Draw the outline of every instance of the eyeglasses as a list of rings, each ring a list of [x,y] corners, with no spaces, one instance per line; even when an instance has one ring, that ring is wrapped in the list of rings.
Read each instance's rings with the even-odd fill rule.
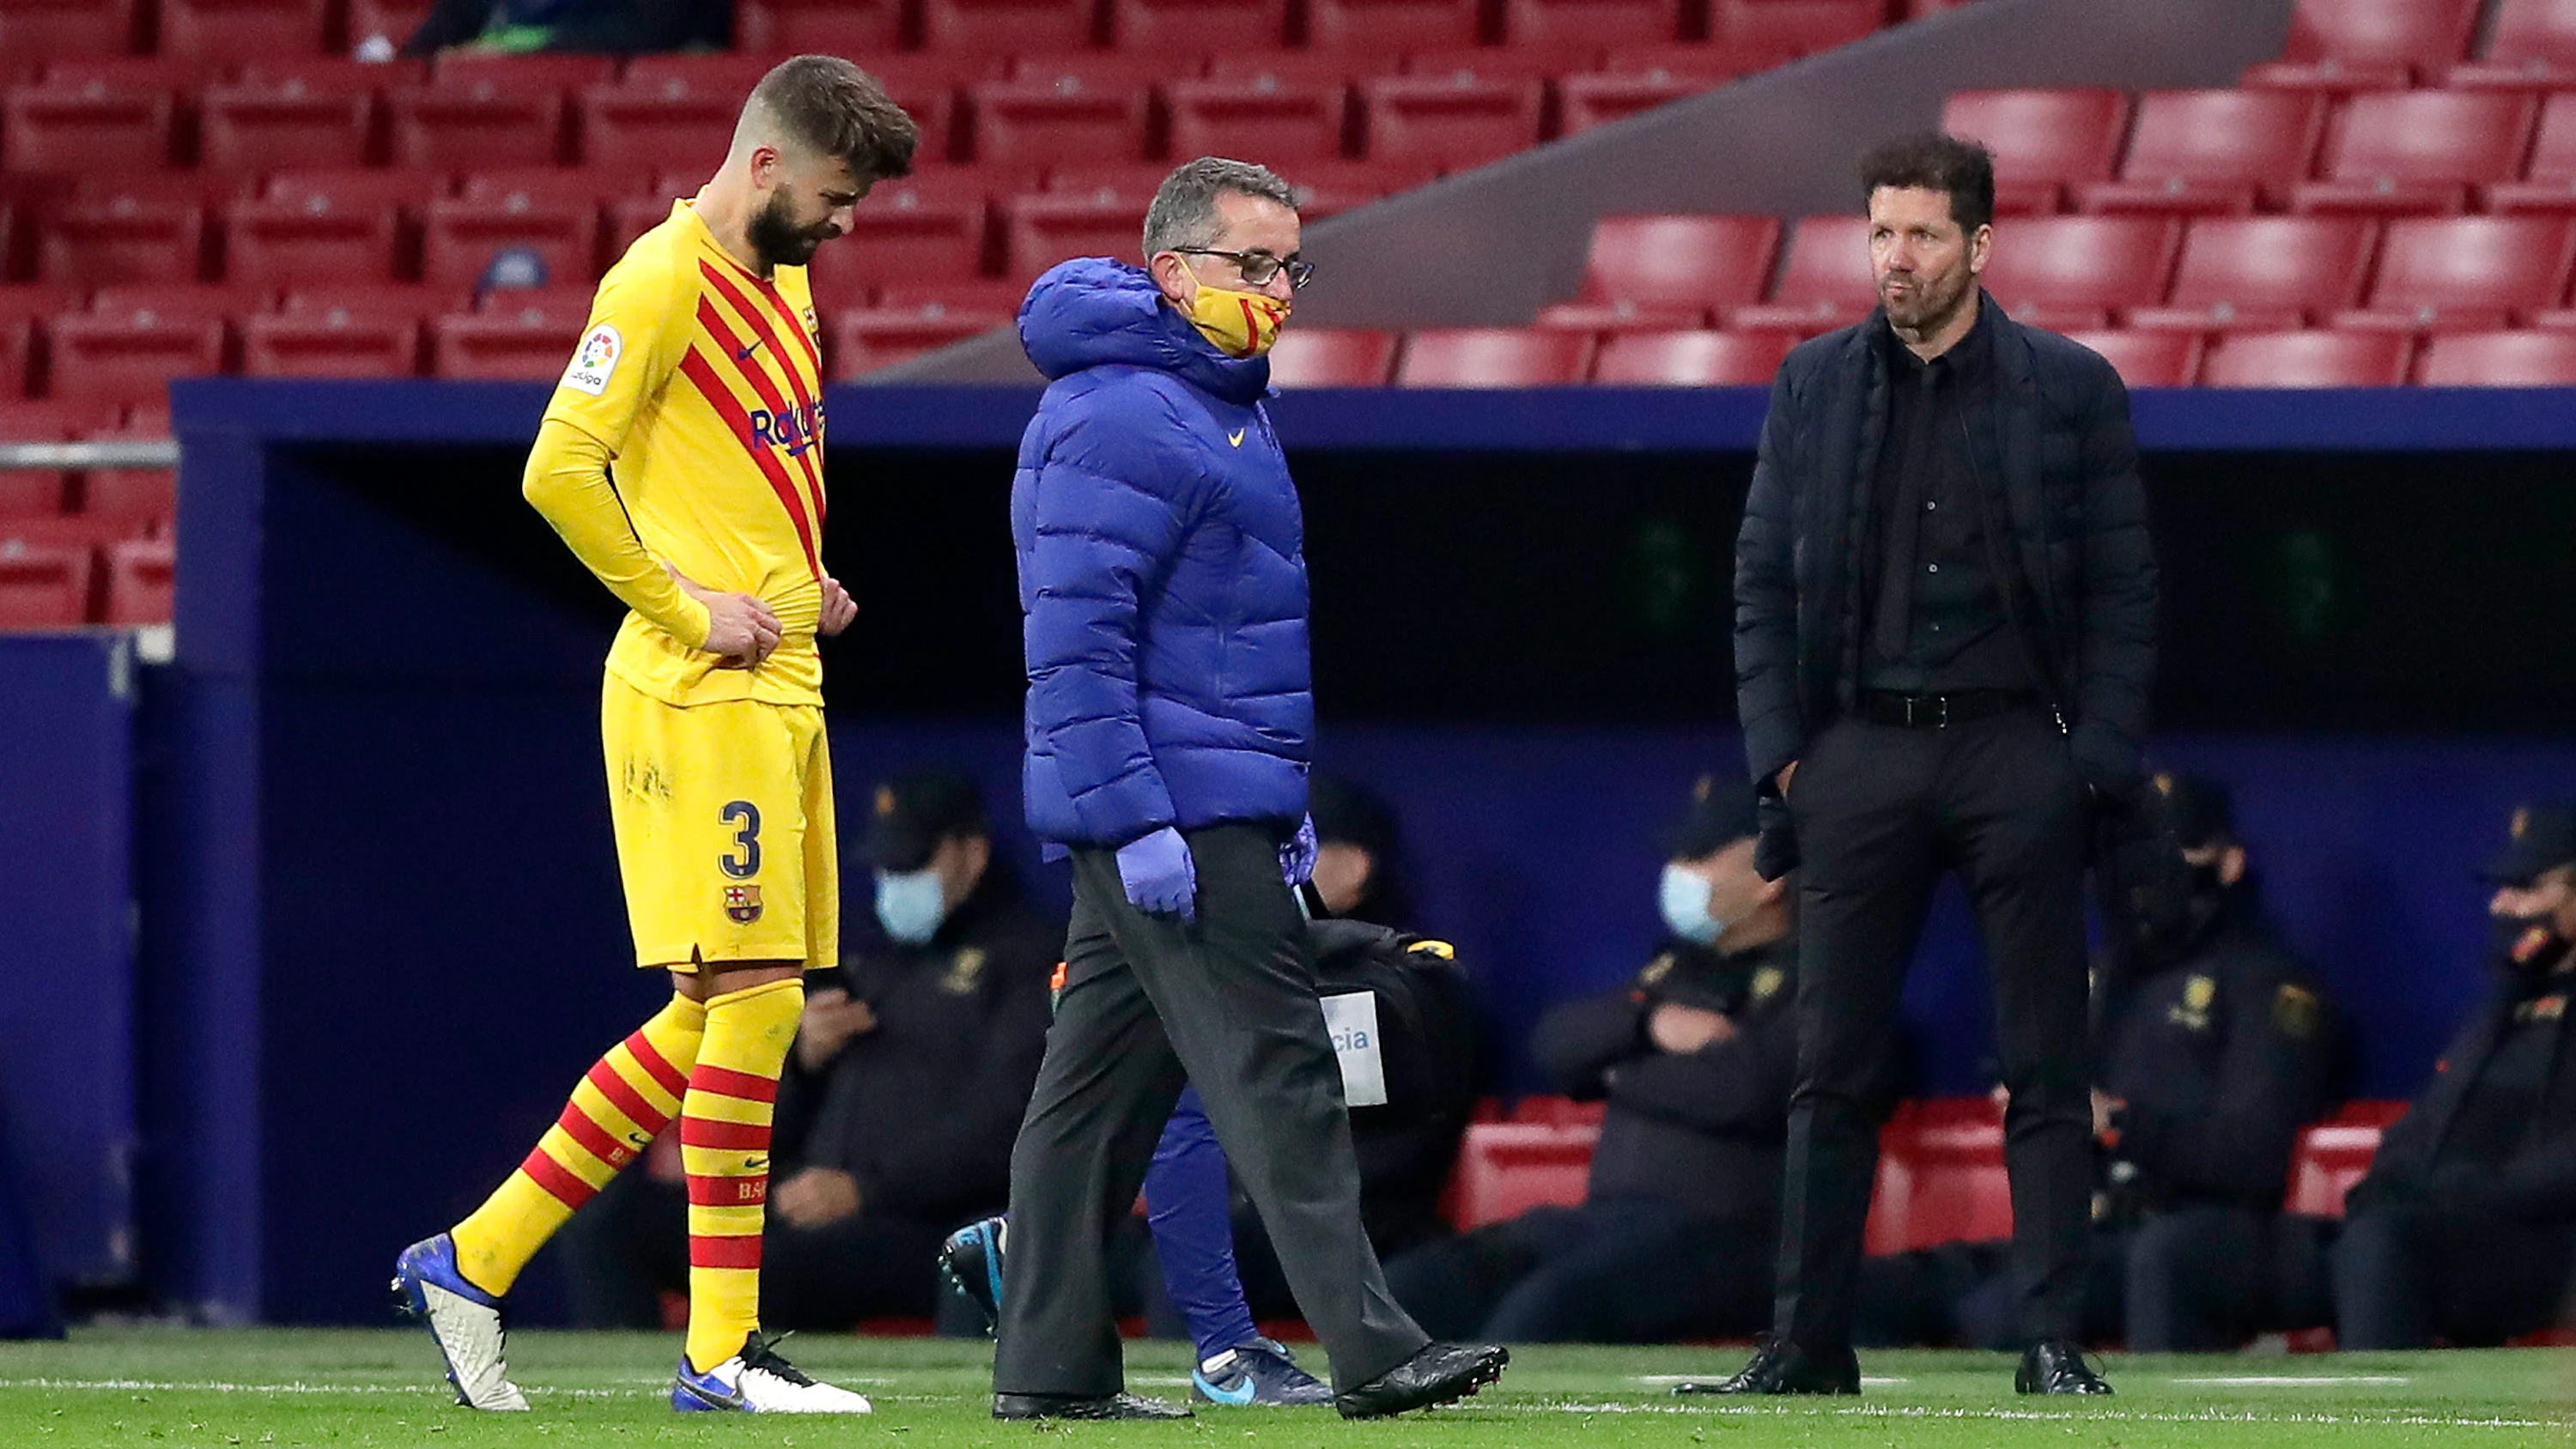
[[[1303,289],[1313,274],[1313,265],[1299,258],[1281,259],[1263,251],[1236,252],[1201,248],[1174,248],[1180,254],[1222,257],[1233,262],[1247,284],[1257,287],[1266,285],[1284,269],[1292,290]]]

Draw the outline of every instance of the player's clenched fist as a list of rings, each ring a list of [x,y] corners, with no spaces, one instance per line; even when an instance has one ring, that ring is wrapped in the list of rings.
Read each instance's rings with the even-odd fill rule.
[[[826,577],[822,580],[822,602],[818,632],[825,636],[838,636],[856,619],[858,607],[842,584],[836,578]]]
[[[752,595],[707,590],[672,568],[666,569],[677,585],[709,610],[709,629],[702,649],[719,656],[719,668],[748,670],[758,667],[779,645],[783,629],[772,609]]]

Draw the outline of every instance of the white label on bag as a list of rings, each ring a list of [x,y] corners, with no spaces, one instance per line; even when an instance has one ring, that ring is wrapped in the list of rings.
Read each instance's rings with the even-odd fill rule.
[[[1342,1074],[1347,1105],[1353,1108],[1386,1104],[1388,1100],[1374,992],[1364,990],[1320,997],[1325,1022]]]

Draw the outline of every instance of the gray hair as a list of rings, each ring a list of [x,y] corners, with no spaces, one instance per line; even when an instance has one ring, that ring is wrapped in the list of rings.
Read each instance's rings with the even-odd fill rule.
[[[1218,196],[1233,193],[1269,200],[1294,210],[1298,204],[1296,190],[1274,172],[1257,164],[1217,157],[1203,157],[1181,164],[1161,184],[1146,213],[1143,231],[1143,253],[1148,259],[1164,251],[1208,245],[1218,234],[1220,220],[1216,206]]]

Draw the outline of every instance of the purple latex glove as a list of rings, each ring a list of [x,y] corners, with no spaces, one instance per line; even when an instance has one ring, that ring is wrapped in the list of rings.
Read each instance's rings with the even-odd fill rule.
[[[1303,819],[1293,839],[1279,847],[1279,858],[1284,881],[1292,889],[1303,886],[1311,880],[1319,857],[1320,845],[1314,821],[1309,813]]]
[[[1195,922],[1195,865],[1185,840],[1176,829],[1166,826],[1118,849],[1116,859],[1126,896],[1134,907],[1149,914],[1176,915],[1185,923]]]

